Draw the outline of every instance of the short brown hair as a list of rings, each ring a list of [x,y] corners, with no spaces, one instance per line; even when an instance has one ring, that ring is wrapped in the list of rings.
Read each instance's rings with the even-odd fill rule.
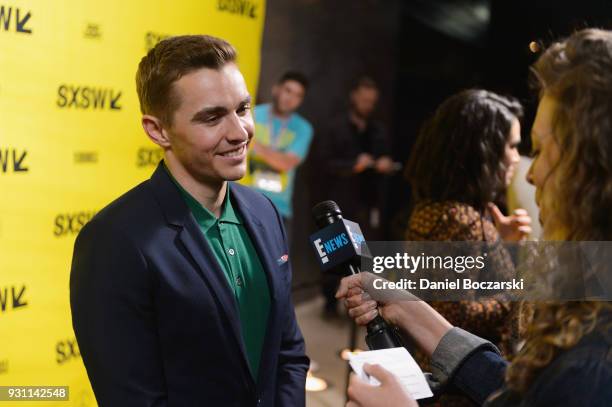
[[[150,50],[140,62],[136,76],[136,82],[141,112],[157,116],[166,125],[171,125],[173,114],[180,104],[180,100],[172,93],[172,84],[183,76],[199,68],[219,69],[227,63],[235,62],[237,54],[233,46],[226,41],[222,39],[206,35],[186,35],[171,37],[163,40]]]
[[[357,78],[353,83],[350,90],[355,91],[361,88],[371,89],[378,90],[378,86],[376,82],[370,77],[366,76],[362,76],[362,77]]]

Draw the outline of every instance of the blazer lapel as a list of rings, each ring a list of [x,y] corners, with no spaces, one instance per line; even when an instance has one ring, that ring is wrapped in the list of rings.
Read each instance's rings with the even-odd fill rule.
[[[260,219],[261,215],[255,212],[250,205],[240,189],[233,187],[230,196],[235,204],[243,219],[250,237],[256,249],[266,275],[269,286],[271,297],[273,304],[277,299],[279,287],[278,273],[274,272],[278,269],[277,262],[277,256],[283,254],[277,253],[275,249],[277,245],[275,244],[276,236],[267,231],[264,224],[264,220]],[[271,222],[267,218],[265,222]],[[230,186],[235,186],[231,182]]]
[[[280,348],[281,328],[279,318],[279,301],[282,297],[282,284],[279,280],[280,276],[278,272],[277,257],[284,253],[277,253],[276,235],[271,233],[264,225],[264,220],[260,219],[260,214],[256,213],[238,188],[232,188],[230,196],[241,214],[250,237],[256,249],[266,275],[271,297],[271,303],[267,326],[266,335],[262,349],[261,361],[259,370],[257,383],[258,387],[263,385],[262,381],[269,379],[267,373],[273,370],[272,364],[276,363],[278,350]],[[266,223],[271,222],[267,218]]]
[[[248,372],[248,361],[241,331],[238,306],[233,292],[221,267],[216,260],[210,246],[201,231],[191,212],[167,173],[160,163],[150,180],[153,192],[156,196],[168,223],[178,227],[178,237],[193,260],[198,266],[198,271],[204,281],[213,293],[229,323],[235,339],[242,353],[245,366]]]
[[[238,307],[236,301],[234,294],[221,267],[215,259],[213,252],[198,226],[193,216],[191,221],[185,224],[183,229],[179,233],[179,238],[193,259],[199,266],[199,271],[205,281],[213,291],[228,319],[235,336],[246,361],[246,352],[242,338]]]

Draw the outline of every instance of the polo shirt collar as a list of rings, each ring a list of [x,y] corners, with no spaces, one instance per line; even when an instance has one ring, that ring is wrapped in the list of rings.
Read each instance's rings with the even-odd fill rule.
[[[207,231],[218,222],[224,223],[243,224],[234,209],[230,199],[230,183],[228,182],[220,216],[217,220],[216,216],[212,212],[202,205],[187,191],[183,188],[173,176],[164,163],[164,168],[170,176],[171,179],[179,190],[183,198],[192,212],[194,217],[201,229],[205,232]]]

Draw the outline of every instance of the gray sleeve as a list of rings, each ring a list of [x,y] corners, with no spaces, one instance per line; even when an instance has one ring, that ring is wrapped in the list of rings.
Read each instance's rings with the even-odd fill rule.
[[[496,346],[486,340],[457,327],[452,327],[443,337],[434,351],[431,360],[431,372],[434,380],[441,386],[445,385],[452,378],[464,361],[470,357],[475,352],[479,350],[489,350],[499,355],[500,353]]]

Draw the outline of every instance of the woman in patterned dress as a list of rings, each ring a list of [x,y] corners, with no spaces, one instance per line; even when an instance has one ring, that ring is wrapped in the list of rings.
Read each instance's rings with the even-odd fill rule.
[[[524,210],[518,210],[511,216],[505,217],[493,202],[502,195],[512,179],[519,156],[521,105],[517,101],[488,91],[472,89],[455,94],[442,103],[433,116],[422,128],[405,170],[415,198],[405,237],[407,241],[466,241],[485,242],[493,247],[493,258],[499,263],[498,274],[509,274],[513,272],[512,260],[499,241],[516,241],[524,238],[530,234],[530,218]],[[497,298],[476,301],[437,301],[430,304],[451,323],[496,343],[506,358],[511,358],[514,352],[517,333],[516,307],[512,302]],[[441,406],[462,406],[471,405],[467,398],[460,396],[445,396],[438,401]],[[417,352],[416,358],[426,370],[427,358]]]

